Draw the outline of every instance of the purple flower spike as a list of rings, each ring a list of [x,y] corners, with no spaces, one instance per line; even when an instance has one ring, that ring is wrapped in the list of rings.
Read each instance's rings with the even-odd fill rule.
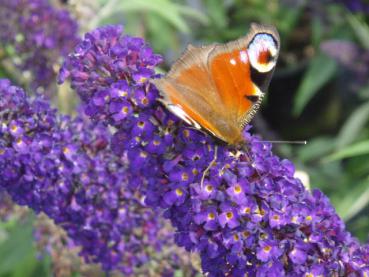
[[[166,226],[164,219],[159,216],[160,211],[155,211],[147,207],[143,202],[146,189],[139,178],[135,180],[128,168],[127,160],[114,155],[109,146],[111,135],[107,128],[99,124],[93,124],[81,118],[72,119],[65,116],[58,116],[45,100],[39,97],[29,100],[22,89],[11,85],[10,81],[0,79],[0,199],[5,191],[10,195],[15,203],[29,207],[38,213],[43,212],[66,231],[72,244],[81,248],[80,254],[86,262],[101,264],[104,271],[119,270],[126,276],[147,276],[152,273],[145,265],[150,262],[162,264],[155,274],[173,273],[173,268],[178,267],[181,262],[175,253],[169,253],[166,258],[155,253],[161,253],[164,246],[172,247],[173,235]],[[180,188],[173,190],[180,196]],[[164,259],[168,263],[162,265]],[[183,199],[178,204],[183,203]]]
[[[158,77],[152,69],[160,60],[141,39],[121,35],[122,27],[108,26],[96,30],[86,35],[84,40],[66,61],[62,70],[62,81],[66,75],[85,104],[92,107],[89,117],[113,125],[117,130],[111,142],[116,154],[127,159],[129,175],[132,181],[147,185],[145,202],[154,208],[160,207],[176,229],[176,243],[189,251],[198,251],[201,257],[203,273],[212,276],[302,276],[307,274],[346,275],[364,273],[368,264],[366,246],[360,246],[345,229],[344,224],[326,198],[319,190],[307,191],[299,179],[294,178],[294,166],[290,161],[282,160],[271,152],[271,146],[245,130],[247,153],[229,146],[221,145],[211,136],[192,129],[173,115],[158,101],[152,101],[160,96],[149,80]],[[125,81],[129,87],[122,97],[132,105],[132,113],[118,122],[109,108],[116,97],[116,84]],[[100,91],[109,92],[98,107],[93,100],[100,95]]]

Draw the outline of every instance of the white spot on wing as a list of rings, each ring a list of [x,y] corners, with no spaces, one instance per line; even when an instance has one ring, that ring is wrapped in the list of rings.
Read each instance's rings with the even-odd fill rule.
[[[170,111],[178,117],[185,121],[187,123],[193,126],[198,129],[201,129],[201,126],[186,113],[180,105],[168,104],[167,107]]]
[[[232,65],[236,65],[236,60],[232,58],[231,60],[230,58],[230,62]]]
[[[247,63],[248,61],[248,57],[246,51],[241,51],[240,54],[240,58],[243,63]]]

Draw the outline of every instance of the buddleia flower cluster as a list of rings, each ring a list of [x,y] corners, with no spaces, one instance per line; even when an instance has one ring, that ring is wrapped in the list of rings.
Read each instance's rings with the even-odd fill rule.
[[[369,274],[368,246],[362,246],[345,230],[345,226],[324,194],[320,190],[307,191],[299,179],[294,177],[295,170],[292,163],[273,154],[271,150],[271,145],[250,134],[247,128],[244,133],[246,150],[240,150],[220,143],[211,136],[186,125],[170,113],[159,101],[159,92],[149,81],[159,77],[153,69],[161,60],[142,39],[123,35],[120,26],[106,26],[87,34],[84,39],[67,59],[61,70],[60,83],[68,78],[85,105],[85,114],[95,121],[112,126],[116,131],[110,143],[116,155],[126,159],[130,180],[140,187],[146,187],[145,203],[154,208],[160,208],[176,229],[176,243],[189,251],[198,251],[201,257],[203,273],[212,276],[352,276]]]
[[[82,258],[78,255],[80,247],[76,246],[73,241],[60,226],[56,225],[44,214],[40,214],[35,221],[34,226],[35,230],[34,235],[39,256],[49,255],[51,260],[51,268],[54,276],[70,276],[78,274],[82,276],[102,276],[104,273],[101,268],[96,264],[91,264],[84,262]],[[196,272],[191,263],[191,256],[173,244],[161,250],[165,252],[159,261],[157,253],[150,253],[154,258],[150,258],[147,264],[135,269],[135,276],[155,276],[159,275],[166,276],[171,276],[178,266],[186,276],[193,276]],[[123,276],[120,272],[115,270],[111,272],[113,276]],[[163,227],[161,233],[166,230]]]
[[[127,157],[119,157],[113,154],[109,147],[110,131],[104,126],[86,121],[83,117],[72,118],[60,115],[39,95],[31,101],[22,89],[13,85],[7,80],[0,80],[0,189],[6,191],[15,203],[31,208],[37,213],[44,213],[58,225],[62,227],[74,245],[80,247],[80,254],[87,263],[101,263],[103,271],[117,270],[128,276],[137,274],[146,264],[156,264],[157,274],[170,271],[180,266],[182,261],[176,252],[163,252],[165,247],[170,247],[173,243],[173,232],[166,228],[165,222],[156,211],[148,208],[144,203],[145,188],[133,179],[127,168]]]
[[[9,52],[16,66],[23,72],[29,72],[31,76],[26,80],[29,81],[33,90],[51,90],[55,89],[57,69],[61,62],[61,58],[67,55],[79,41],[78,33],[78,26],[67,10],[58,9],[50,4],[48,0],[0,0],[0,47],[2,47],[4,52]],[[53,91],[48,91],[49,94]]]

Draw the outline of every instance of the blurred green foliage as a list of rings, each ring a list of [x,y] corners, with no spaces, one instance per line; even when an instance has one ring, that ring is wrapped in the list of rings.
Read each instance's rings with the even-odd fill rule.
[[[51,276],[49,269],[49,261],[47,257],[41,259],[37,259],[37,255],[33,243],[34,240],[33,235],[33,223],[34,218],[31,213],[28,213],[27,220],[22,220],[15,217],[5,222],[0,222],[0,276],[9,277],[21,277],[28,276],[32,277],[43,276]]]
[[[367,241],[369,230],[369,76],[359,76],[360,72],[354,70],[360,65],[361,55],[356,56],[357,60],[350,60],[351,65],[344,64],[328,51],[322,51],[322,44],[327,41],[335,40],[353,43],[365,55],[369,55],[369,35],[368,14],[352,13],[333,1],[249,0],[151,0],[96,0],[97,11],[84,29],[91,29],[104,24],[124,24],[127,33],[138,36],[144,36],[152,45],[156,51],[164,55],[165,59],[162,70],[167,70],[172,62],[179,56],[188,43],[199,45],[214,42],[223,42],[235,39],[245,34],[251,22],[260,22],[275,25],[280,32],[281,38],[281,49],[280,60],[267,97],[258,115],[259,120],[255,121],[254,132],[260,133],[265,139],[296,140],[307,140],[308,144],[303,146],[285,145],[275,145],[275,149],[283,156],[293,160],[299,170],[303,170],[309,175],[312,188],[320,188],[331,200],[340,215],[346,222],[348,229],[362,241]],[[47,261],[35,262],[31,236],[31,222],[23,223],[0,223],[0,231],[9,235],[0,240],[0,276],[40,276],[49,274],[44,267]],[[0,66],[0,75],[4,76],[5,69]],[[350,53],[342,52],[342,56],[347,57]],[[261,119],[264,125],[257,124]],[[65,7],[74,8],[66,3]]]

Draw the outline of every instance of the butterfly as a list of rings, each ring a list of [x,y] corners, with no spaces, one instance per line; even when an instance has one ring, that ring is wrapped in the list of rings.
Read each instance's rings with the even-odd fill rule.
[[[196,47],[189,45],[183,54],[173,65],[168,73],[162,78],[153,80],[154,85],[158,88],[162,97],[160,101],[172,112],[189,124],[199,129],[204,129],[223,141],[231,145],[238,145],[244,142],[242,131],[255,114],[268,87],[275,68],[279,53],[280,45],[279,35],[275,27],[257,24],[252,24],[249,33],[245,36],[233,41],[223,44],[214,43],[206,46]]]

